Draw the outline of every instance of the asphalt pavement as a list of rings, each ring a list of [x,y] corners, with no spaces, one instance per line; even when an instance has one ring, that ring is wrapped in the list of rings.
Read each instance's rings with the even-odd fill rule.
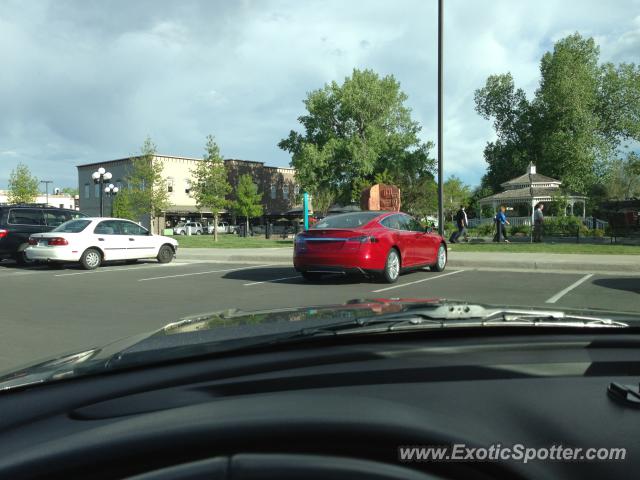
[[[551,271],[463,267],[450,265],[445,272],[418,271],[402,275],[397,283],[392,285],[355,278],[329,277],[317,283],[306,282],[286,263],[275,261],[263,252],[253,263],[233,261],[230,254],[225,264],[218,260],[180,255],[173,263],[162,265],[155,262],[141,262],[135,265],[112,264],[90,272],[71,265],[60,271],[43,266],[20,268],[10,261],[0,262],[0,280],[2,287],[0,306],[0,371],[50,356],[106,343],[123,337],[157,329],[168,323],[197,314],[234,308],[248,311],[303,306],[338,304],[351,299],[378,298],[446,298],[481,303],[527,306],[593,308],[640,313],[640,274],[632,272],[603,273],[599,271]]]

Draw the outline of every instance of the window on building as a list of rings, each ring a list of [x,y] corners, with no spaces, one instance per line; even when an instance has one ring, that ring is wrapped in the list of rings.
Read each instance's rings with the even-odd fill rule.
[[[84,198],[87,199],[90,197],[90,186],[88,183],[84,185]]]
[[[299,185],[294,185],[294,196],[296,197],[298,196],[300,192],[300,189]]]
[[[270,193],[271,199],[276,199],[277,191],[276,189],[276,185],[272,184],[270,188]]]
[[[100,194],[100,184],[95,184],[94,187],[94,194],[95,198],[99,198]]]
[[[185,179],[184,183],[185,187],[185,192],[186,194],[190,194],[191,188],[192,188],[191,181],[190,179]]]
[[[167,189],[169,193],[173,192],[174,184],[174,182],[173,178],[169,177],[167,180]]]
[[[284,186],[283,184],[283,198],[286,200],[290,199],[289,198],[289,186],[285,184]]]

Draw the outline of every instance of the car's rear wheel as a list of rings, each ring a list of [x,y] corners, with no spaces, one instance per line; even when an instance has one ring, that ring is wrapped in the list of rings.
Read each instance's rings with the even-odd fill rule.
[[[186,235],[186,230],[185,232],[184,230],[180,232],[180,235]]]
[[[388,283],[392,283],[396,282],[399,276],[400,272],[401,264],[399,252],[393,247],[389,252],[387,256],[386,264],[382,275],[383,280]]]
[[[17,252],[15,258],[17,264],[22,266],[33,265],[35,264],[35,262],[27,257],[26,253],[24,250]]]
[[[196,235],[200,235],[203,233],[200,231],[196,231],[195,235],[196,233]]]
[[[446,266],[447,260],[447,255],[446,248],[444,244],[440,244],[437,253],[436,261],[431,267],[432,271],[440,272],[444,271]]]
[[[161,247],[157,256],[157,259],[159,263],[168,263],[172,261],[174,257],[174,252],[173,248],[169,245],[164,244],[166,245],[161,246]]]
[[[306,280],[309,281],[317,281],[321,279],[322,278],[322,274],[321,273],[313,272],[301,272],[302,277]]]
[[[102,262],[102,257],[101,252],[94,248],[89,248],[83,253],[81,257],[80,262],[83,268],[87,270],[92,270],[98,268]]]

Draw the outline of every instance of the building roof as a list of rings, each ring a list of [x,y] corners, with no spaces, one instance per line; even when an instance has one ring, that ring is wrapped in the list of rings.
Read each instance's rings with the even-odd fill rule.
[[[502,186],[506,186],[516,184],[522,184],[545,183],[554,183],[561,184],[562,182],[558,180],[541,174],[533,173],[527,173],[521,176],[510,180],[501,184]]]

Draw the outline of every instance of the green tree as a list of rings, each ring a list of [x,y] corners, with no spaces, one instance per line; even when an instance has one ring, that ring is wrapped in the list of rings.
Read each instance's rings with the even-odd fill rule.
[[[640,196],[640,156],[634,152],[629,152],[625,159],[617,159],[612,163],[607,176],[604,182],[608,198],[613,199],[622,200]]]
[[[13,171],[11,172],[8,184],[8,203],[30,203],[34,202],[39,194],[39,182],[37,178],[31,175],[30,169],[22,163],[19,163]]]
[[[142,221],[148,215],[152,226],[153,226],[155,219],[167,209],[170,203],[166,179],[164,178],[162,164],[154,161],[156,146],[148,137],[142,146],[140,155],[132,158],[132,165],[125,178],[127,186],[117,195],[114,207],[114,215],[138,221]]]
[[[297,178],[303,189],[309,192],[316,198],[330,198],[344,204],[359,200],[361,189],[375,183],[376,176],[383,175],[389,182],[398,185],[403,192],[415,189],[426,176],[433,174],[434,160],[429,157],[429,151],[433,146],[432,142],[424,143],[418,137],[421,127],[411,119],[411,110],[404,105],[408,97],[400,89],[400,83],[392,76],[381,77],[373,71],[354,69],[352,74],[340,85],[335,81],[309,93],[304,101],[307,113],[298,119],[305,133],[291,131],[288,137],[280,141],[278,146],[292,155],[291,165],[296,168]]]
[[[71,187],[65,187],[60,190],[62,194],[65,194],[74,197],[78,195],[79,193],[77,188]]]
[[[258,191],[258,186],[254,183],[251,174],[245,174],[240,176],[236,193],[236,200],[232,202],[232,208],[238,216],[245,217],[246,221],[246,232],[249,232],[249,222],[251,218],[260,217],[263,213],[262,196]]]
[[[526,165],[531,162],[537,165],[540,172],[562,180],[565,187],[573,191],[586,192],[603,176],[622,142],[629,139],[640,140],[640,68],[633,64],[614,65],[610,63],[599,65],[599,49],[594,40],[575,33],[557,42],[552,52],[544,53],[540,65],[541,79],[533,99],[529,101],[521,89],[516,89],[511,74],[489,76],[484,87],[475,92],[476,111],[486,119],[492,119],[497,136],[496,141],[488,143],[484,153],[489,167],[482,183],[497,192],[502,182],[524,173]]]
[[[443,183],[443,208],[445,216],[450,217],[453,222],[455,214],[459,209],[461,205],[468,205],[472,194],[471,189],[468,185],[464,184],[461,179],[454,175],[452,175]]]
[[[197,209],[207,208],[212,211],[214,219],[214,242],[218,240],[217,228],[219,216],[219,211],[226,207],[228,203],[226,196],[231,190],[225,166],[218,147],[213,136],[208,135],[203,161],[198,163],[197,167],[191,171],[195,181],[191,191],[196,201]]]

